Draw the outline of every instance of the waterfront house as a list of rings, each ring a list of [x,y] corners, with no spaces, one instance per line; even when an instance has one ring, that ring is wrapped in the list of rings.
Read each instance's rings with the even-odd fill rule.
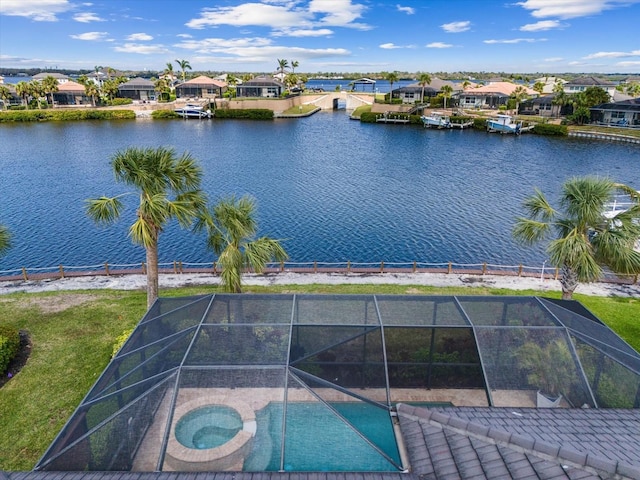
[[[0,98],[0,109],[4,109],[10,106],[15,106],[22,105],[22,99],[17,93],[14,84],[2,84],[9,90],[10,96],[8,99]]]
[[[569,104],[561,105],[554,103],[556,95],[554,94],[549,94],[538,97],[529,99],[521,103],[519,107],[519,114],[526,114],[537,115],[545,117],[558,117],[567,115],[572,113],[573,109],[572,105]]]
[[[51,77],[55,78],[58,82],[59,84],[63,84],[71,80],[68,76],[55,72],[43,72],[38,74],[37,74],[32,77],[32,80],[41,81],[45,79],[47,77]]]
[[[393,90],[391,93],[391,99],[402,99],[402,103],[411,103],[420,102],[422,95],[423,87],[417,82]],[[462,89],[461,85],[453,82],[442,80],[438,78],[432,78],[432,81],[424,86],[424,99],[435,97],[442,89],[446,85],[450,86],[453,92],[460,92]]]
[[[237,97],[257,97],[278,98],[285,92],[286,86],[281,82],[273,77],[262,76],[256,77],[237,86]]]
[[[590,108],[592,122],[612,126],[632,126],[636,127],[640,126],[640,98],[634,98],[617,102],[606,103]]]
[[[542,94],[548,94],[553,93],[555,87],[558,82],[563,85],[567,83],[567,81],[559,77],[547,76],[543,77],[536,78],[533,82],[533,84],[538,83],[543,83],[543,89]]]
[[[70,80],[60,85],[59,84],[57,92],[53,92],[53,97],[54,105],[91,105],[91,98],[86,95],[84,86],[76,82]]]
[[[199,76],[195,78],[180,84],[176,86],[176,94],[177,98],[212,98],[221,97],[227,89],[226,83],[218,81],[206,76]]]
[[[118,96],[124,98],[129,98],[133,100],[145,101],[156,100],[155,84],[151,81],[140,77],[136,77],[118,86]]]
[[[502,105],[506,105],[513,92],[519,87],[523,87],[528,95],[537,97],[538,93],[530,88],[509,82],[491,82],[489,84],[475,88],[465,90],[454,95],[459,101],[460,108],[497,108]]]
[[[610,96],[613,99],[616,93],[616,84],[607,80],[606,80],[592,76],[581,76],[564,84],[564,91],[569,94],[573,94],[585,91],[588,87],[599,87],[606,91]]]

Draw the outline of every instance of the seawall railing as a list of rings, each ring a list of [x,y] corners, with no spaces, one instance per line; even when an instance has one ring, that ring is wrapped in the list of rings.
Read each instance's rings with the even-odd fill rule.
[[[558,279],[559,271],[556,267],[546,266],[546,262],[541,266],[491,264],[486,262],[469,264],[450,262],[435,263],[417,262],[372,262],[368,263],[345,261],[347,262],[315,262],[290,262],[268,263],[264,274],[275,274],[287,272],[305,274],[323,273],[328,274],[346,274],[373,275],[419,273],[516,276],[521,277],[538,277],[542,279]],[[71,266],[60,265],[53,267],[25,267],[9,270],[0,270],[0,281],[31,281],[60,279],[68,277],[95,276],[112,276],[132,274],[146,274],[146,264],[142,263],[115,264],[107,263],[93,265]],[[195,263],[179,261],[159,263],[159,274],[204,274],[219,275],[221,271],[217,263]],[[638,283],[638,275],[617,275],[606,272],[600,280],[601,282],[633,285]]]

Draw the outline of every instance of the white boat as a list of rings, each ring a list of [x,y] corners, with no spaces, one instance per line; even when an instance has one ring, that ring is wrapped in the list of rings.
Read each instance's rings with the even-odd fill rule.
[[[522,122],[514,121],[513,117],[508,115],[500,114],[495,117],[487,120],[487,131],[490,132],[508,133],[518,135],[522,132]]]
[[[211,109],[204,110],[203,106],[196,104],[186,104],[184,107],[173,110],[179,115],[185,118],[211,118]]]
[[[428,115],[423,115],[420,117],[423,124],[425,128],[439,128],[439,129],[452,127],[451,122],[449,116],[443,113],[435,111]]]
[[[605,203],[603,212],[603,216],[608,219],[612,219],[620,213],[625,212],[633,206],[638,204],[629,194],[623,193],[617,193],[612,197],[611,201]],[[638,191],[639,196],[640,195],[640,191]]]

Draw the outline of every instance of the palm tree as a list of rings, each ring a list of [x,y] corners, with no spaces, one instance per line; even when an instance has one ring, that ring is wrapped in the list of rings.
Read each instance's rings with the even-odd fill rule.
[[[4,85],[0,85],[0,99],[2,100],[3,108],[4,109],[8,108],[7,107],[7,101],[12,97],[11,92],[8,87]]]
[[[88,81],[84,84],[85,88],[85,95],[91,98],[93,108],[94,107],[96,107],[96,100],[100,95],[100,90],[98,86],[95,82],[91,81]]]
[[[444,101],[444,109],[446,109],[446,102],[447,98],[451,98],[451,97],[453,90],[452,85],[444,84],[441,90]]]
[[[9,229],[3,225],[0,225],[0,255],[3,255],[11,246],[11,235]]]
[[[295,60],[292,60],[291,63],[291,73],[294,74],[295,72],[295,67],[296,69],[299,65],[299,62]]]
[[[464,80],[462,83],[462,87],[463,91],[470,87],[471,86],[471,82],[468,80]]]
[[[393,84],[397,82],[399,79],[397,72],[389,72],[385,74],[384,79],[388,81],[390,85],[390,100],[392,96],[393,87]]]
[[[424,93],[426,85],[430,84],[432,80],[431,76],[430,75],[426,73],[422,73],[419,77],[419,84],[422,88],[421,93],[421,97],[420,102],[424,104]]]
[[[527,91],[526,88],[522,86],[518,86],[512,93],[511,96],[515,101],[515,111],[517,115],[517,111],[518,113],[520,103],[528,97]]]
[[[154,86],[154,90],[158,92],[160,101],[168,101],[170,97],[170,88],[168,83],[165,78],[160,78],[155,81]]]
[[[546,250],[553,265],[561,269],[562,299],[570,299],[579,282],[593,282],[600,278],[603,271],[601,265],[605,265],[617,274],[633,274],[640,273],[640,252],[634,250],[634,244],[640,236],[640,195],[632,188],[601,177],[580,177],[568,180],[563,185],[559,203],[560,210],[554,209],[541,191],[536,189],[535,194],[524,201],[524,208],[529,216],[517,218],[513,231],[514,238],[526,244],[530,245],[546,240],[549,236],[556,236],[549,243]],[[636,205],[610,219],[604,216],[605,206],[617,191],[630,195]]]
[[[186,69],[192,70],[192,68],[188,60],[180,60],[176,59],[176,64],[177,62],[181,69],[182,82],[184,83],[186,79]]]
[[[41,98],[44,94],[43,87],[41,83],[35,80],[31,80],[28,84],[28,91],[30,96],[37,101],[38,109],[42,109],[41,102]]]
[[[129,148],[116,153],[111,161],[116,180],[134,188],[139,196],[139,205],[136,212],[136,219],[129,229],[129,234],[133,242],[143,246],[146,251],[147,291],[147,307],[151,306],[158,296],[158,237],[170,220],[176,219],[182,227],[188,227],[199,212],[206,208],[206,196],[200,189],[202,171],[190,154],[184,153],[178,158],[173,149],[160,147],[156,149]],[[124,206],[121,199],[124,194],[113,197],[103,197],[87,200],[87,215],[98,223],[112,224],[120,217]]]
[[[58,91],[58,87],[59,83],[53,76],[46,76],[41,83],[42,87],[42,91],[43,91],[45,95],[50,94],[51,106],[54,107],[53,93]]]
[[[263,273],[267,263],[273,259],[281,262],[289,258],[279,241],[265,237],[254,239],[257,229],[257,224],[255,218],[255,200],[247,195],[238,199],[234,197],[223,199],[201,218],[197,228],[206,230],[208,234],[208,247],[218,255],[218,265],[222,268],[221,277],[224,290],[233,293],[241,293],[241,281],[242,271],[246,268],[250,268],[257,273]]]
[[[284,78],[285,71],[289,66],[289,64],[287,60],[285,59],[277,59],[278,65],[278,70],[282,77]]]
[[[538,81],[533,85],[532,89],[538,93],[540,96],[543,93],[545,85],[543,82]]]
[[[30,94],[30,88],[28,83],[24,81],[19,81],[15,86],[16,92],[22,99],[23,104],[27,109],[28,105],[28,98]]]

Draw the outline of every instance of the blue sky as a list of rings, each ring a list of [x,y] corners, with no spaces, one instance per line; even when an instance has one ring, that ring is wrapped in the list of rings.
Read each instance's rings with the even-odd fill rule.
[[[401,0],[394,2],[370,0],[0,0],[0,67],[11,68],[25,67],[91,69],[98,65],[119,69],[162,70],[168,62],[186,58],[194,70],[242,72],[271,72],[277,70],[277,58],[299,61],[298,72],[370,72],[393,71],[425,72],[484,71],[561,73],[567,72],[639,73],[640,66],[640,0]]]

